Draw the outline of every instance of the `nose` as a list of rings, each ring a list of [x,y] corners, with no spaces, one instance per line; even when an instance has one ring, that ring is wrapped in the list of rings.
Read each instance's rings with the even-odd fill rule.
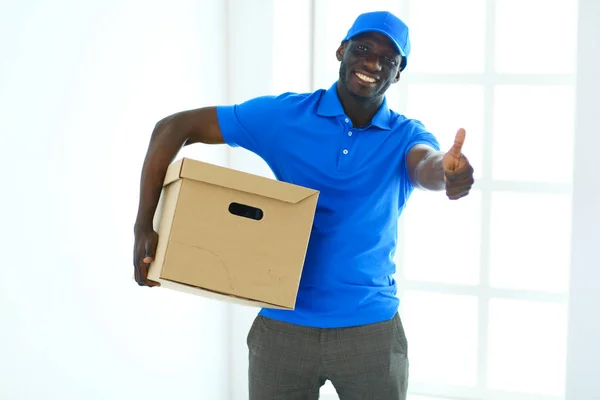
[[[364,60],[364,65],[371,71],[377,72],[381,70],[381,65],[380,60],[378,55],[374,54],[369,54]]]

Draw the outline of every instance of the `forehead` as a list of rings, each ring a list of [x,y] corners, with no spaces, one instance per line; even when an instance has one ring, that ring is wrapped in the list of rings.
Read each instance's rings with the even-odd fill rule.
[[[376,32],[366,32],[355,36],[350,40],[356,42],[366,42],[375,43],[379,47],[395,53],[395,54],[400,55],[392,41],[386,35]]]

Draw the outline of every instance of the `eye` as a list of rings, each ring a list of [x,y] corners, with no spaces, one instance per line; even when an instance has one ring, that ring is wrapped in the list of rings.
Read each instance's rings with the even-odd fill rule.
[[[358,49],[362,51],[366,51],[369,49],[364,45],[360,45],[360,44],[356,46],[357,48]]]
[[[397,63],[396,59],[394,58],[389,57],[385,57],[386,61],[390,63],[391,64],[396,65]]]

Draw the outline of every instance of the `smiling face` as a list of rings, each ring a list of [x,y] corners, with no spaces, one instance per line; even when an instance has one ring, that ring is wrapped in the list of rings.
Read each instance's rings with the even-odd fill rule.
[[[351,95],[367,99],[383,96],[391,84],[400,81],[400,67],[402,58],[389,38],[374,31],[358,35],[340,46],[337,51],[337,59],[341,62],[339,74],[339,78]]]

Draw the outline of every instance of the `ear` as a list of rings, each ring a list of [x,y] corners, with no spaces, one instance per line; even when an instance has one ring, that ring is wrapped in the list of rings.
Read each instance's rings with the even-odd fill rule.
[[[394,78],[393,83],[395,83],[399,82],[401,75],[401,70],[399,67],[395,77]]]
[[[347,43],[348,42],[343,42],[338,48],[336,52],[336,56],[337,60],[341,62],[342,61],[345,50]]]

